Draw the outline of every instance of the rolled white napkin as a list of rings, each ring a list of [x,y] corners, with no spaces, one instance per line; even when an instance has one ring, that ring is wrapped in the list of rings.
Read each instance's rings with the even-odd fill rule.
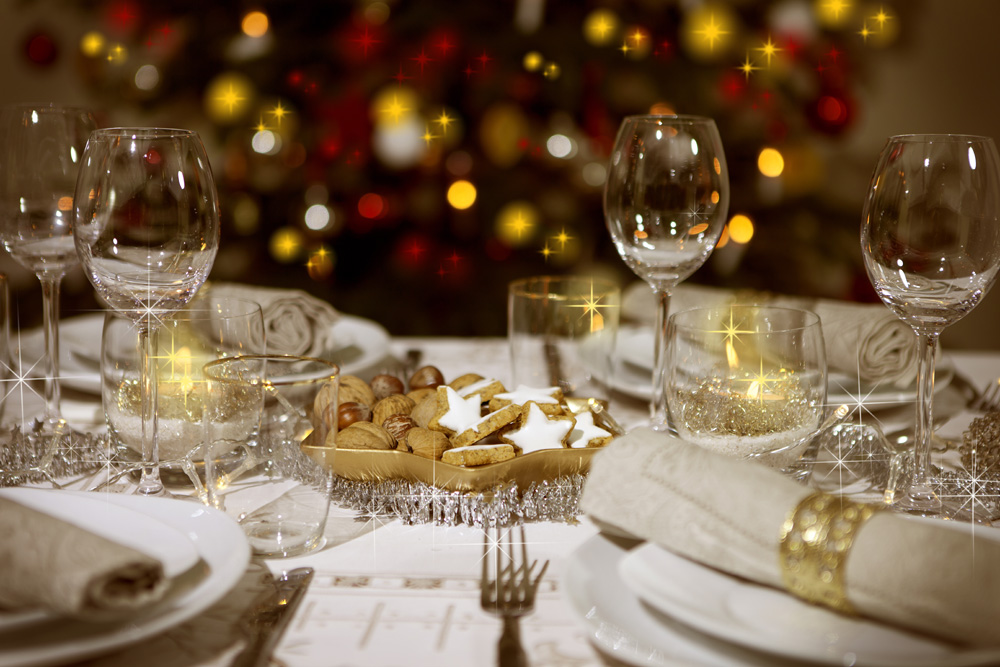
[[[672,551],[725,572],[778,588],[784,588],[779,553],[783,524],[803,499],[815,492],[772,470],[751,462],[722,456],[665,434],[639,428],[618,439],[594,456],[582,498],[582,509],[601,524],[656,543]],[[984,537],[992,528],[957,526],[930,520],[917,520],[883,510],[859,526],[844,566],[846,599],[859,614],[930,635],[972,645],[1000,645],[996,624],[1000,616],[1000,541]]]
[[[169,586],[161,564],[158,560],[59,519],[6,498],[0,497],[0,584],[0,607],[15,610],[43,609],[57,614],[95,620],[102,620],[131,613],[161,598]]]
[[[670,311],[675,312],[695,308],[715,307],[738,303],[766,305],[812,310],[820,317],[825,339],[828,368],[872,384],[889,383],[902,387],[910,385],[916,378],[917,354],[915,334],[911,328],[881,304],[864,304],[826,299],[814,299],[749,291],[736,291],[693,285],[679,285],[671,297]],[[622,316],[654,325],[656,314],[656,299],[649,286],[644,283],[633,283],[623,293]]]
[[[332,305],[301,290],[263,287],[229,283],[213,283],[211,287],[213,295],[236,297],[255,301],[260,304],[263,312],[267,349],[269,353],[319,357],[324,357],[335,349],[333,326],[339,318],[339,313]]]

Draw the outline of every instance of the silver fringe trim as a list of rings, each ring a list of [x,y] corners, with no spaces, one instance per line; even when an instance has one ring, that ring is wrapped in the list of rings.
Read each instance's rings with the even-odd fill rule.
[[[585,479],[583,475],[576,474],[532,484],[521,492],[513,481],[479,492],[463,492],[443,490],[423,483],[400,480],[388,480],[380,482],[361,482],[335,478],[333,486],[333,502],[359,511],[359,518],[394,517],[406,525],[431,523],[446,526],[465,524],[477,527],[501,527],[532,521],[550,521],[576,523],[581,513],[579,503]]]

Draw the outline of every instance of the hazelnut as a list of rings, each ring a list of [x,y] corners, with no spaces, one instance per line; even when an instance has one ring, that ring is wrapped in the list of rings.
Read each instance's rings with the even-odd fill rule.
[[[393,436],[397,443],[397,448],[401,451],[409,451],[405,438],[408,431],[417,426],[413,419],[407,415],[401,414],[394,414],[385,419],[382,423],[383,428]]]
[[[440,370],[433,366],[425,366],[416,370],[409,380],[409,389],[412,390],[426,387],[435,388],[440,385],[444,384],[444,377]]]
[[[388,396],[395,394],[403,394],[405,389],[402,381],[394,376],[385,374],[375,375],[370,384],[376,400],[381,400]]]
[[[337,426],[340,431],[355,423],[370,421],[371,417],[371,409],[366,405],[355,402],[347,402],[340,405],[337,412]]]

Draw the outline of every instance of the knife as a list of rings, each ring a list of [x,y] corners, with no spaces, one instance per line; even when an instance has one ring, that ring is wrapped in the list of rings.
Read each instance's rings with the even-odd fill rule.
[[[272,586],[257,598],[240,619],[238,626],[247,639],[247,645],[236,657],[230,667],[260,667],[268,664],[272,653],[293,615],[314,575],[314,570],[310,567],[302,567],[284,573],[275,579]]]

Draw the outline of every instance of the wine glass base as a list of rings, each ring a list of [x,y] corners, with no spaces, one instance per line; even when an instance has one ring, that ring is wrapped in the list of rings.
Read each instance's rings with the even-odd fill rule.
[[[941,517],[947,513],[944,504],[940,498],[929,485],[919,483],[913,485],[897,498],[893,498],[891,506],[893,510],[917,516],[932,517]]]

